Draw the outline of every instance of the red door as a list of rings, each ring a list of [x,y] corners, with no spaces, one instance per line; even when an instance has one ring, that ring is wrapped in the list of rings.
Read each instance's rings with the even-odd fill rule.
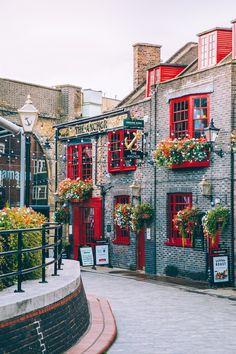
[[[88,202],[83,202],[73,203],[73,258],[77,261],[79,254],[79,246],[89,245],[94,246],[97,241],[102,239],[102,198],[91,198]]]
[[[140,231],[137,238],[137,268],[141,270],[144,269],[145,263],[145,250],[144,233],[144,226]]]

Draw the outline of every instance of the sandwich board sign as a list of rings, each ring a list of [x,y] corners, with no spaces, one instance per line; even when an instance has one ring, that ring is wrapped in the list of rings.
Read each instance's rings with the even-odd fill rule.
[[[80,249],[80,253],[82,266],[93,266],[94,264],[94,260],[92,247],[81,247]]]
[[[102,245],[97,245],[95,246],[96,256],[96,265],[104,265],[109,264],[108,248],[108,244],[104,244]]]

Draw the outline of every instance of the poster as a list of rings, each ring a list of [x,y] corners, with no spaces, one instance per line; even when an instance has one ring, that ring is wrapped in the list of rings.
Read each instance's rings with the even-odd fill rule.
[[[213,279],[214,283],[230,282],[229,281],[229,273],[228,260],[228,256],[213,256]]]
[[[92,247],[81,247],[80,250],[81,260],[82,266],[92,266],[94,265],[94,261]]]
[[[108,245],[106,244],[104,245],[97,245],[95,246],[96,254],[96,265],[104,265],[109,264],[108,247]]]

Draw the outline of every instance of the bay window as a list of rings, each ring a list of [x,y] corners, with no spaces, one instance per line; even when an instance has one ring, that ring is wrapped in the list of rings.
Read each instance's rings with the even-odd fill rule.
[[[208,126],[210,109],[209,108],[209,95],[199,95],[197,96],[187,96],[180,98],[171,100],[170,105],[170,134],[171,138],[179,138],[181,139],[186,137],[191,138],[200,138],[203,134],[203,130]]]

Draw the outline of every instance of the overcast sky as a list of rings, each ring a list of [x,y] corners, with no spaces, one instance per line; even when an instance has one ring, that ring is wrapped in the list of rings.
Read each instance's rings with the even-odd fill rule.
[[[197,33],[215,27],[231,27],[231,20],[236,19],[236,0],[230,0],[124,0],[0,0],[0,46],[1,50],[0,61],[0,77],[43,85],[52,86],[63,84],[70,84],[102,91],[106,96],[120,99],[127,95],[132,89],[133,65],[133,43],[142,42],[162,45],[162,57],[164,61],[188,41],[197,41]]]

